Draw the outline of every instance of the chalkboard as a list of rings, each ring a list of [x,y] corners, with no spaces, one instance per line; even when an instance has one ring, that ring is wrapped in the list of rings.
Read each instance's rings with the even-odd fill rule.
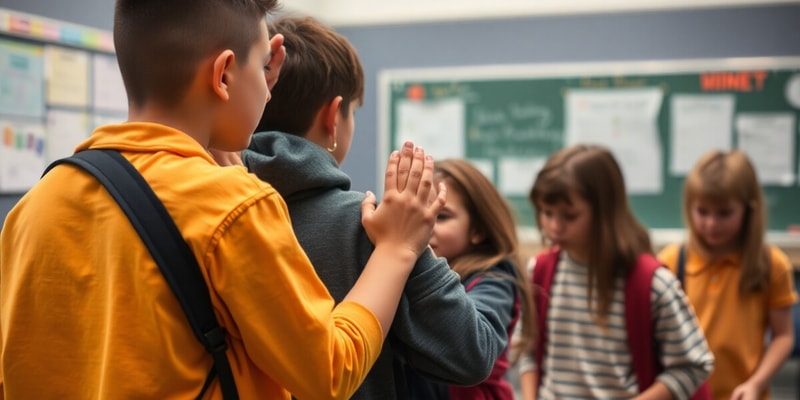
[[[379,153],[383,159],[406,138],[420,143],[437,158],[462,157],[472,161],[491,178],[516,211],[520,227],[535,226],[533,211],[526,198],[536,173],[548,155],[570,143],[592,141],[609,146],[623,165],[632,208],[641,221],[653,230],[682,228],[681,194],[684,175],[699,155],[711,148],[742,148],[757,166],[769,207],[769,229],[779,231],[796,231],[800,226],[800,184],[798,180],[798,122],[800,118],[800,57],[760,58],[500,66],[397,70],[382,71],[379,78]],[[611,107],[613,115],[603,115],[603,107]],[[627,107],[641,107],[630,116]]]

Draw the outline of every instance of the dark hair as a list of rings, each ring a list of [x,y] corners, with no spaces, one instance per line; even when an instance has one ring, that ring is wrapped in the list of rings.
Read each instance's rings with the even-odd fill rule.
[[[278,0],[116,0],[113,34],[116,54],[129,102],[135,106],[142,106],[145,102],[154,101],[166,106],[176,105],[183,98],[202,60],[217,51],[231,49],[239,61],[246,62],[251,47],[258,39],[259,32],[258,22],[264,19],[267,13],[277,9]]]
[[[588,251],[588,299],[592,298],[592,291],[597,290],[598,310],[601,322],[605,320],[613,295],[615,279],[621,271],[624,275],[635,266],[639,255],[652,252],[649,234],[630,210],[622,172],[613,155],[606,148],[590,145],[574,145],[552,154],[538,175],[528,197],[536,212],[536,222],[542,232],[540,221],[542,205],[569,204],[571,194],[579,196],[590,205],[592,218],[591,225],[592,246]]]
[[[356,51],[345,37],[311,17],[300,17],[287,15],[270,22],[268,28],[270,32],[283,34],[287,56],[281,69],[280,77],[271,91],[272,95],[256,131],[279,131],[301,136],[309,130],[316,115],[323,106],[337,96],[342,96],[341,115],[348,116],[350,103],[355,100],[363,100],[364,88],[364,72]]]
[[[728,151],[711,151],[702,156],[687,176],[684,182],[683,206],[685,223],[689,228],[689,246],[696,251],[707,254],[708,248],[696,230],[691,217],[692,202],[701,198],[712,203],[723,204],[732,199],[742,203],[745,211],[738,240],[742,255],[742,276],[740,280],[739,290],[741,294],[763,291],[768,286],[770,269],[768,249],[764,242],[766,228],[767,214],[763,192],[758,180],[756,172],[746,154],[738,150]]]

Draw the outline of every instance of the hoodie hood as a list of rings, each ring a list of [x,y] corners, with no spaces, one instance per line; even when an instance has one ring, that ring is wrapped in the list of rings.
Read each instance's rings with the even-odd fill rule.
[[[273,186],[288,203],[289,200],[311,196],[317,192],[337,188],[346,191],[350,189],[351,183],[349,177],[341,170],[333,157],[324,149],[305,138],[290,134],[274,131],[254,133],[248,148],[242,152],[242,159],[246,167],[259,178]]]

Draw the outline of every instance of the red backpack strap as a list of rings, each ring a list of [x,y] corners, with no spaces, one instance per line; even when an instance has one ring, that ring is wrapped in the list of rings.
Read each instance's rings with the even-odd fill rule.
[[[635,266],[629,273],[625,285],[624,303],[625,313],[625,322],[628,344],[632,360],[632,367],[637,377],[639,392],[642,392],[652,385],[662,368],[655,354],[654,331],[654,326],[651,313],[651,289],[653,277],[656,271],[661,265],[659,261],[649,253],[640,255]]]
[[[554,276],[559,260],[559,251],[557,248],[537,255],[532,276],[534,295],[536,301],[538,329],[537,329],[535,353],[537,388],[541,385],[543,356],[545,345],[547,340],[546,336],[547,332],[547,312],[549,304],[550,293]]]

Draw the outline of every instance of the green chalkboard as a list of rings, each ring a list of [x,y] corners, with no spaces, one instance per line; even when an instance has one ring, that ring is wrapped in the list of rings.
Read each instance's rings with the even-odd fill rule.
[[[800,58],[731,59],[552,65],[527,65],[383,71],[380,76],[380,153],[384,157],[404,139],[421,143],[437,157],[462,157],[473,161],[492,179],[516,211],[520,226],[535,226],[533,212],[526,195],[541,164],[548,155],[571,142],[594,141],[609,146],[624,166],[632,209],[644,224],[653,229],[674,229],[683,227],[680,198],[685,173],[699,154],[710,148],[741,148],[752,156],[761,177],[769,209],[769,229],[782,231],[800,228],[800,184],[798,177],[800,102]],[[614,115],[603,115],[603,107],[613,108]],[[587,113],[581,109],[587,103],[594,109]],[[626,111],[629,107],[642,107],[631,114]],[[579,132],[589,132],[590,141]]]

